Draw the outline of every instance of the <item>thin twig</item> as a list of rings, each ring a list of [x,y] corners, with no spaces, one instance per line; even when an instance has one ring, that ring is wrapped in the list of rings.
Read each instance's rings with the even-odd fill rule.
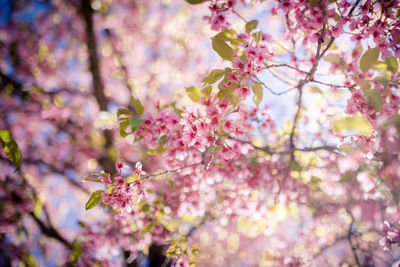
[[[201,162],[195,163],[187,165],[184,166],[176,169],[170,170],[165,171],[160,173],[155,173],[147,175],[141,176],[143,177],[131,183],[134,183],[138,181],[148,180],[148,179],[152,178],[169,174],[178,172],[184,169],[200,165],[204,164],[203,161]]]
[[[254,76],[255,80],[271,93],[275,95],[282,95],[287,93],[291,91],[296,89],[298,87],[292,87],[285,90],[281,92],[276,92],[269,87],[256,76]]]

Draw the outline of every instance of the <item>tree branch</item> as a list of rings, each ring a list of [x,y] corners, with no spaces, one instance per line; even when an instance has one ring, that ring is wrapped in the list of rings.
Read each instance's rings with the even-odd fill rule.
[[[66,247],[69,249],[72,249],[72,244],[67,241],[52,225],[49,225],[49,226],[43,223],[40,219],[35,216],[33,212],[29,212],[29,214],[39,227],[42,233],[51,238],[55,239],[61,243]]]
[[[93,17],[93,13],[94,11],[91,6],[90,0],[81,0],[81,11],[85,26],[87,45],[89,56],[89,69],[92,75],[94,91],[94,95],[99,105],[101,111],[107,111],[108,100],[104,92],[104,86],[101,77],[100,69],[100,65],[97,54],[97,46],[96,37],[94,32]],[[112,160],[108,155],[108,150],[112,148],[113,144],[112,135],[110,130],[104,130],[104,135],[106,142],[105,141],[104,152],[105,152],[103,157],[98,160],[106,172],[112,172],[114,169],[114,164]]]

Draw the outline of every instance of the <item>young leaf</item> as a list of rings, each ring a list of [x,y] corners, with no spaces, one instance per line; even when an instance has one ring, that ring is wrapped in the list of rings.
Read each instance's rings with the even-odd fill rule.
[[[92,182],[96,182],[101,183],[101,180],[93,176],[90,176],[88,177],[82,181],[88,182],[88,181]]]
[[[233,29],[227,29],[217,34],[214,38],[220,39],[224,41],[231,41],[237,40],[236,37],[237,34],[236,33]]]
[[[339,64],[340,65],[344,62],[342,57],[336,54],[333,54],[332,53],[325,55],[323,58],[327,61],[333,63]]]
[[[141,102],[139,101],[141,100],[136,99],[132,96],[131,95],[130,100],[131,104],[135,107],[136,110],[139,115],[143,115],[144,113],[144,108]]]
[[[221,39],[217,38],[213,37],[215,38],[212,38],[212,46],[215,51],[224,59],[229,61],[233,61],[233,49]]]
[[[132,133],[136,131],[139,126],[145,121],[143,120],[142,120],[135,116],[132,116],[130,124],[131,124],[131,127]]]
[[[389,84],[389,80],[383,76],[379,76],[379,77],[374,78],[374,81],[378,82],[383,86],[386,88]]]
[[[316,93],[323,94],[323,92],[317,87],[312,87],[309,89],[310,93]]]
[[[143,235],[151,231],[155,225],[156,224],[152,221],[150,222],[143,227],[141,231],[141,235]]]
[[[390,72],[395,73],[398,71],[398,62],[396,58],[394,57],[389,57],[387,58],[386,58],[384,62],[387,64],[387,68]]]
[[[166,136],[164,135],[158,140],[159,146],[155,149],[150,149],[146,152],[150,155],[157,155],[165,153],[167,150],[164,145],[165,145],[166,141]]]
[[[346,171],[348,172],[344,173],[339,181],[341,183],[355,183],[355,180],[351,171]]]
[[[233,93],[229,93],[231,94],[227,94],[229,95],[227,96],[230,102],[235,109],[240,103],[240,101],[239,98]]]
[[[212,90],[212,86],[207,86],[206,88],[202,90],[202,93],[206,96],[208,97],[206,98],[210,97]]]
[[[363,73],[367,72],[370,69],[378,62],[379,55],[379,51],[378,48],[375,47],[368,50],[364,53],[360,60],[360,68]]]
[[[261,31],[256,31],[256,32],[252,34],[254,40],[257,44],[262,38],[262,34]]]
[[[375,111],[377,112],[381,111],[383,104],[383,102],[381,94],[377,89],[369,89],[365,91],[365,98],[366,96],[367,103],[373,106]]]
[[[252,88],[254,95],[253,99],[254,103],[258,106],[262,100],[263,96],[263,90],[262,86],[258,83],[257,82],[253,82],[252,84]]]
[[[121,115],[124,115],[129,117],[130,116],[134,114],[129,110],[127,109],[120,108],[119,110],[118,108],[117,115],[118,120],[123,120],[125,117],[120,118]]]
[[[258,23],[258,20],[254,20],[247,22],[245,26],[246,32],[250,32],[257,27]]]
[[[120,133],[121,137],[125,137],[130,134],[126,132],[127,127],[131,124],[130,123],[128,119],[124,119],[126,120],[120,121]]]
[[[103,190],[98,190],[94,192],[93,192],[91,196],[87,202],[85,206],[86,210],[87,210],[91,209],[99,204],[101,200],[101,192],[102,194]]]
[[[394,117],[386,121],[383,125],[383,126],[387,128],[388,127],[395,127],[397,131],[397,132],[400,136],[400,114],[396,114],[395,116],[394,114]]]
[[[20,166],[21,162],[21,157],[22,159],[21,153],[17,144],[12,137],[11,133],[7,130],[0,130],[0,141],[3,149],[8,158],[10,159],[14,166],[18,168]]]
[[[41,212],[43,207],[43,203],[41,199],[37,196],[35,196],[33,197],[34,201],[34,207],[33,212],[36,218],[39,218]]]
[[[354,117],[349,117],[337,120],[333,122],[333,127],[336,132],[340,134],[346,134],[343,132],[347,132],[350,131],[350,135],[357,134],[367,136],[371,135],[372,129],[372,128],[368,120],[363,117],[359,116],[352,116]]]
[[[225,70],[219,69],[214,69],[216,70],[212,70],[208,76],[204,78],[202,82],[205,84],[209,84],[209,85],[214,83],[220,79],[224,76]]]
[[[76,239],[75,238],[72,244],[72,251],[70,255],[70,259],[74,264],[82,255],[82,243],[81,243]]]
[[[205,0],[187,0],[185,1],[191,4],[200,4]]]
[[[231,92],[227,89],[221,89],[217,94],[216,96],[220,99],[222,99],[229,95],[230,93]]]
[[[199,88],[197,88],[192,86],[190,87],[185,87],[187,94],[193,102],[200,103],[200,100],[203,95]]]

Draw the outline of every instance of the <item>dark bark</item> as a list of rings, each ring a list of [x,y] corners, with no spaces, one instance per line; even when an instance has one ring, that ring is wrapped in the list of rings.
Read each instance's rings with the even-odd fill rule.
[[[104,85],[101,78],[100,67],[97,51],[97,43],[94,28],[93,21],[93,17],[94,11],[91,6],[90,0],[81,0],[81,11],[85,26],[86,38],[86,43],[89,55],[89,69],[91,73],[93,82],[94,95],[99,105],[101,111],[107,111],[108,100],[104,92]],[[104,156],[99,159],[99,162],[105,171],[110,173],[114,171],[114,163],[108,155],[108,150],[113,147],[112,135],[110,130],[104,130],[103,132],[106,142],[104,148]]]

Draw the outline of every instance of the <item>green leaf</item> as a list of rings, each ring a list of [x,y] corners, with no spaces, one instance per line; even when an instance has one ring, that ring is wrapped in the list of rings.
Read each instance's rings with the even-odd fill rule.
[[[159,145],[156,149],[150,149],[146,152],[150,155],[157,155],[165,153],[167,150],[164,145],[165,145],[167,138],[164,134],[158,141]]]
[[[39,218],[41,212],[43,207],[43,204],[41,200],[38,196],[34,196],[34,207],[33,212],[35,217],[38,218]]]
[[[344,173],[339,181],[341,183],[355,183],[355,181],[353,175],[351,171],[346,171],[348,172]]]
[[[387,58],[386,58],[384,62],[387,64],[387,68],[390,72],[395,73],[398,71],[398,62],[396,58],[394,57],[389,57]]]
[[[120,122],[120,133],[121,137],[126,137],[126,136],[130,134],[126,132],[127,127],[131,124],[130,123],[128,119],[124,119],[126,120]]]
[[[133,144],[134,144],[139,141],[144,137],[142,136],[135,136],[134,139]]]
[[[250,32],[256,28],[258,24],[258,20],[254,20],[247,22],[245,26],[246,32]]]
[[[119,109],[118,109],[117,113],[117,117],[119,121],[121,119],[122,121],[125,117],[120,118],[121,115],[124,115],[129,117],[130,116],[134,114],[130,111],[131,110],[121,108]]]
[[[72,244],[72,251],[70,255],[70,260],[74,263],[76,263],[82,255],[82,243],[81,243],[76,239],[75,239]]]
[[[114,188],[113,184],[112,186],[111,184],[109,187],[108,186],[104,192],[107,194],[111,194]]]
[[[320,5],[319,2],[319,0],[309,0],[310,6],[312,7],[316,7]]]
[[[239,99],[235,94],[231,93],[229,94],[227,95],[229,96],[227,96],[230,102],[235,109],[240,103],[240,100]]]
[[[400,114],[396,114],[395,116],[394,114],[394,117],[388,120],[383,124],[385,128],[393,126],[396,128],[398,134],[400,135]]]
[[[258,31],[252,34],[252,35],[255,42],[257,43],[262,39],[262,35],[261,31]]]
[[[143,227],[141,231],[141,235],[143,235],[151,231],[155,225],[156,224],[152,221],[150,222]]]
[[[224,98],[230,94],[230,91],[227,89],[222,89],[217,93],[216,97],[217,96],[219,100],[220,98],[220,100]]]
[[[218,54],[220,56],[224,59],[229,61],[233,61],[233,57],[234,53],[233,54],[233,49],[221,39],[217,38],[213,37],[215,38],[212,38],[212,46],[213,48]]]
[[[131,104],[135,107],[136,110],[139,115],[143,115],[144,113],[144,108],[141,102],[139,101],[141,100],[136,99],[132,96],[131,95],[130,100]]]
[[[214,69],[216,70],[212,70],[208,76],[204,78],[202,82],[205,84],[209,84],[209,85],[214,83],[223,77],[225,73],[225,70],[219,69]]]
[[[205,96],[210,97],[212,90],[212,86],[207,86],[206,88],[202,90],[202,92]]]
[[[82,181],[88,182],[86,181],[95,182],[101,183],[101,179],[100,181],[98,178],[91,176],[88,177]]]
[[[302,170],[302,166],[296,161],[292,160],[289,164],[290,168],[294,171],[296,171],[301,172]]]
[[[220,39],[226,41],[231,41],[237,40],[236,37],[236,33],[235,31],[231,29],[227,29],[217,34],[214,38]]]
[[[387,71],[388,70],[388,66],[387,63],[386,63],[382,61],[378,61],[374,66],[373,68],[383,73]]]
[[[257,82],[253,82],[252,85],[252,90],[254,94],[253,100],[254,102],[257,106],[261,103],[263,96],[263,90],[262,86],[258,83]]]
[[[136,131],[139,126],[144,122],[144,120],[137,118],[139,117],[133,116],[132,115],[131,121],[130,121],[132,133]]]
[[[374,78],[374,81],[378,82],[383,86],[386,88],[389,84],[389,80],[383,76],[379,76],[379,77]]]
[[[83,229],[85,229],[86,228],[86,224],[84,222],[80,221],[78,221],[78,225]]]
[[[378,48],[375,47],[368,50],[364,53],[360,60],[360,68],[363,73],[367,72],[370,69],[378,62],[379,55],[379,51]]]
[[[312,176],[309,182],[310,183],[315,183],[313,184],[318,183],[322,181],[322,179],[316,176]]]
[[[365,98],[366,96],[367,103],[373,106],[375,111],[377,112],[381,111],[383,104],[383,102],[381,94],[377,89],[369,89],[365,91]]]
[[[181,114],[182,112],[183,114],[183,110],[180,109],[176,107],[176,102],[172,102],[174,103],[171,103],[171,105],[173,109],[175,114],[177,114],[180,118]]]
[[[17,144],[12,137],[11,133],[7,130],[0,130],[0,141],[3,149],[8,158],[10,159],[14,166],[18,168],[20,166],[21,162],[21,157],[22,159],[21,153]]]
[[[103,190],[98,190],[94,192],[93,192],[91,196],[87,202],[85,206],[86,210],[92,209],[93,208],[99,204],[101,200],[101,192],[102,194]]]
[[[25,261],[27,266],[30,267],[35,267],[37,266],[37,262],[35,257],[31,254],[30,253],[26,255],[24,261]]]
[[[344,61],[343,62],[343,58],[336,54],[328,54],[324,56],[324,59],[329,62],[334,63],[341,65]]]
[[[333,123],[333,127],[336,132],[343,135],[347,132],[350,132],[350,135],[354,135],[357,134],[361,135],[368,136],[372,133],[372,128],[368,120],[363,117],[359,116],[354,116],[352,117],[347,117],[342,119],[336,120]]]
[[[205,0],[187,0],[185,1],[191,4],[200,4]]]
[[[317,87],[312,87],[309,89],[310,93],[316,93],[323,94],[323,92]]]
[[[182,221],[178,219],[174,219],[169,222],[168,223],[165,227],[168,231],[173,232],[177,230],[182,223]]]
[[[203,95],[199,88],[197,88],[192,86],[190,87],[186,87],[186,92],[187,94],[193,102],[200,103],[200,100]]]

